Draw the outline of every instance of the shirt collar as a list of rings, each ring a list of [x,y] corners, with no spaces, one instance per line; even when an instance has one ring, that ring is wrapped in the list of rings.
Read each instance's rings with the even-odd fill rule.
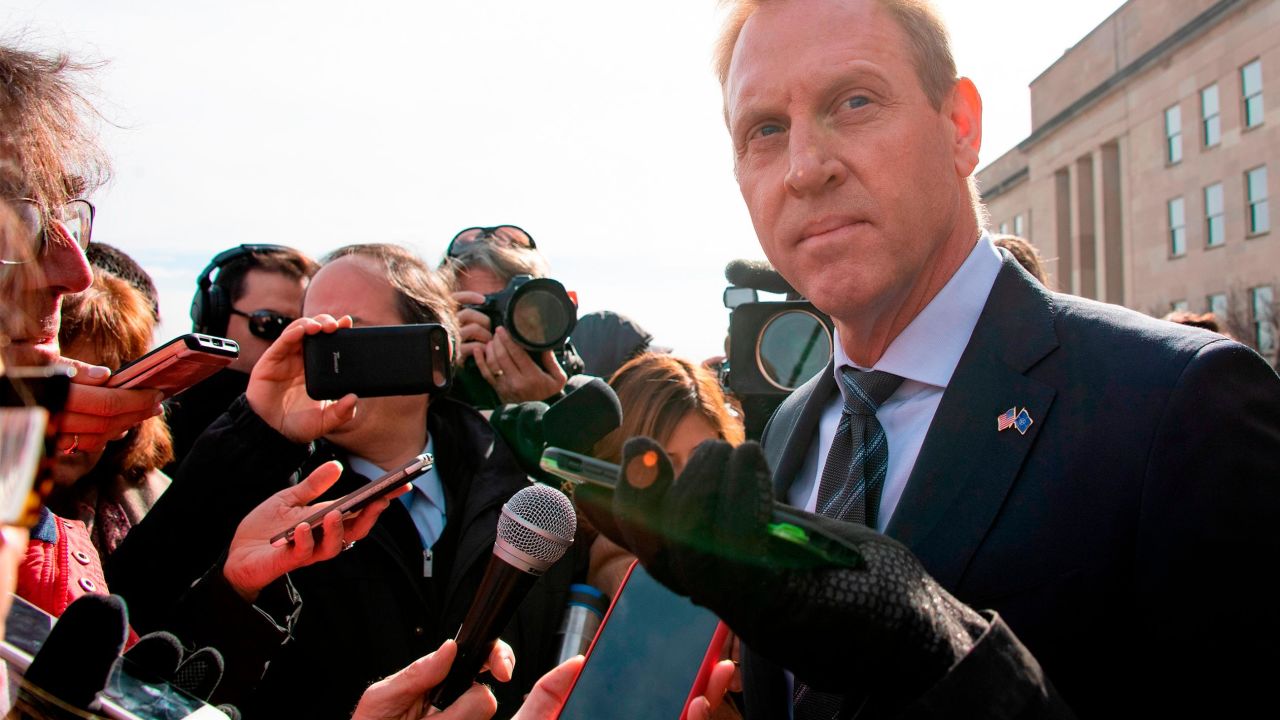
[[[417,476],[411,483],[414,490],[401,497],[406,503],[411,503],[420,493],[440,509],[445,507],[445,498],[442,483],[434,465],[431,469]],[[367,459],[357,456],[350,456],[347,461],[350,469],[372,480],[377,478],[387,472]],[[434,455],[434,449],[433,438],[429,435],[423,452]]]
[[[974,330],[1003,262],[988,233],[984,230],[964,262],[932,300],[890,344],[881,358],[871,369],[887,372],[928,385],[945,388],[954,372]],[[843,366],[860,367],[845,354],[837,331],[834,336],[834,366],[838,388],[845,392],[838,373]]]

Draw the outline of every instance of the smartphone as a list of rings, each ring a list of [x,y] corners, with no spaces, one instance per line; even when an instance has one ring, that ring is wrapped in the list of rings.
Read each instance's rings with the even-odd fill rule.
[[[560,720],[591,720],[617,716],[620,708],[626,708],[626,716],[662,720],[681,720],[693,698],[702,693],[712,665],[720,658],[727,633],[719,630],[720,622],[713,613],[668,590],[652,578],[638,563],[634,563],[612,604],[586,656],[585,663],[559,713]]]
[[[543,452],[539,465],[543,470],[563,479],[575,483],[585,483],[612,490],[616,485],[618,480],[619,466],[590,456],[556,447],[547,447]]]
[[[140,388],[161,390],[167,398],[191,387],[212,375],[236,359],[239,353],[238,343],[229,339],[196,333],[191,333],[177,337],[118,369],[107,382],[107,387],[118,388]]]
[[[322,533],[321,522],[324,516],[336,508],[345,517],[357,512],[375,500],[384,496],[409,482],[415,477],[430,470],[433,466],[433,456],[427,452],[415,457],[407,463],[339,499],[333,503],[317,510],[304,520],[313,528],[313,535],[318,542]],[[293,542],[294,534],[294,526],[271,537],[271,545],[278,547],[284,546]]]
[[[315,400],[337,399],[349,394],[366,397],[436,393],[448,390],[452,369],[448,332],[440,324],[409,324],[405,325],[344,328],[333,332],[305,336],[303,343],[305,381],[308,395]]]

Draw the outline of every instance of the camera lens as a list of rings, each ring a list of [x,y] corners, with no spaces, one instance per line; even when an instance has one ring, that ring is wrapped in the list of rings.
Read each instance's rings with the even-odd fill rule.
[[[825,366],[831,356],[832,341],[826,327],[817,316],[802,310],[790,310],[772,317],[761,330],[756,350],[756,360],[762,376],[777,388],[788,391],[793,390],[811,378]]]
[[[537,279],[528,282],[518,289],[510,304],[508,317],[509,327],[518,342],[532,350],[543,350],[555,347],[566,339],[576,324],[576,308],[561,285],[553,280]]]

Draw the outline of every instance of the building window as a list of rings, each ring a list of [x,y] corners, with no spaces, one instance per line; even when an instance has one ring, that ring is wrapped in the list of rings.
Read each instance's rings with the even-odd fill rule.
[[[1252,295],[1253,313],[1255,325],[1255,332],[1257,349],[1261,353],[1270,353],[1276,350],[1276,344],[1275,327],[1273,314],[1274,308],[1273,288],[1268,285],[1252,289]]]
[[[1024,238],[1026,237],[1025,230],[1025,224],[1024,215],[1020,214],[1015,216],[1013,223],[1013,234]]]
[[[1171,312],[1187,312],[1189,309],[1189,303],[1185,300],[1178,300],[1171,302],[1170,307]]]
[[[1183,198],[1179,197],[1168,201],[1169,238],[1170,242],[1170,256],[1184,256],[1186,249],[1185,206]]]
[[[998,234],[1005,235],[1009,233],[1009,226],[1007,222],[1001,222],[998,227]]]
[[[1228,304],[1227,295],[1224,293],[1208,294],[1206,301],[1206,305],[1209,312],[1213,313],[1219,322],[1220,327],[1225,328],[1227,323]]]
[[[1262,69],[1260,60],[1255,60],[1241,68],[1241,82],[1244,110],[1244,126],[1248,128],[1256,126],[1263,122],[1263,92]]]
[[[1203,143],[1205,147],[1211,147],[1219,144],[1221,137],[1220,108],[1218,86],[1215,84],[1203,89],[1200,93]]]
[[[1246,184],[1247,214],[1249,234],[1257,234],[1269,232],[1269,214],[1266,166],[1262,166],[1246,172]]]
[[[1206,247],[1214,247],[1222,245],[1225,241],[1224,218],[1224,199],[1222,183],[1216,183],[1204,188],[1204,195],[1206,226]]]
[[[1181,162],[1182,157],[1182,145],[1181,114],[1179,106],[1175,105],[1166,109],[1164,114],[1165,122],[1166,152],[1166,161],[1170,164]]]

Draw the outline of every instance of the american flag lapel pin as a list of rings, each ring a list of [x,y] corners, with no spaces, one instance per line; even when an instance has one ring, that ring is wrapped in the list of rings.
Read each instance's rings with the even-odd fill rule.
[[[1017,406],[1013,406],[997,417],[997,428],[999,432],[1012,428],[1016,429],[1021,435],[1025,435],[1028,430],[1034,422],[1025,406],[1019,411]]]

